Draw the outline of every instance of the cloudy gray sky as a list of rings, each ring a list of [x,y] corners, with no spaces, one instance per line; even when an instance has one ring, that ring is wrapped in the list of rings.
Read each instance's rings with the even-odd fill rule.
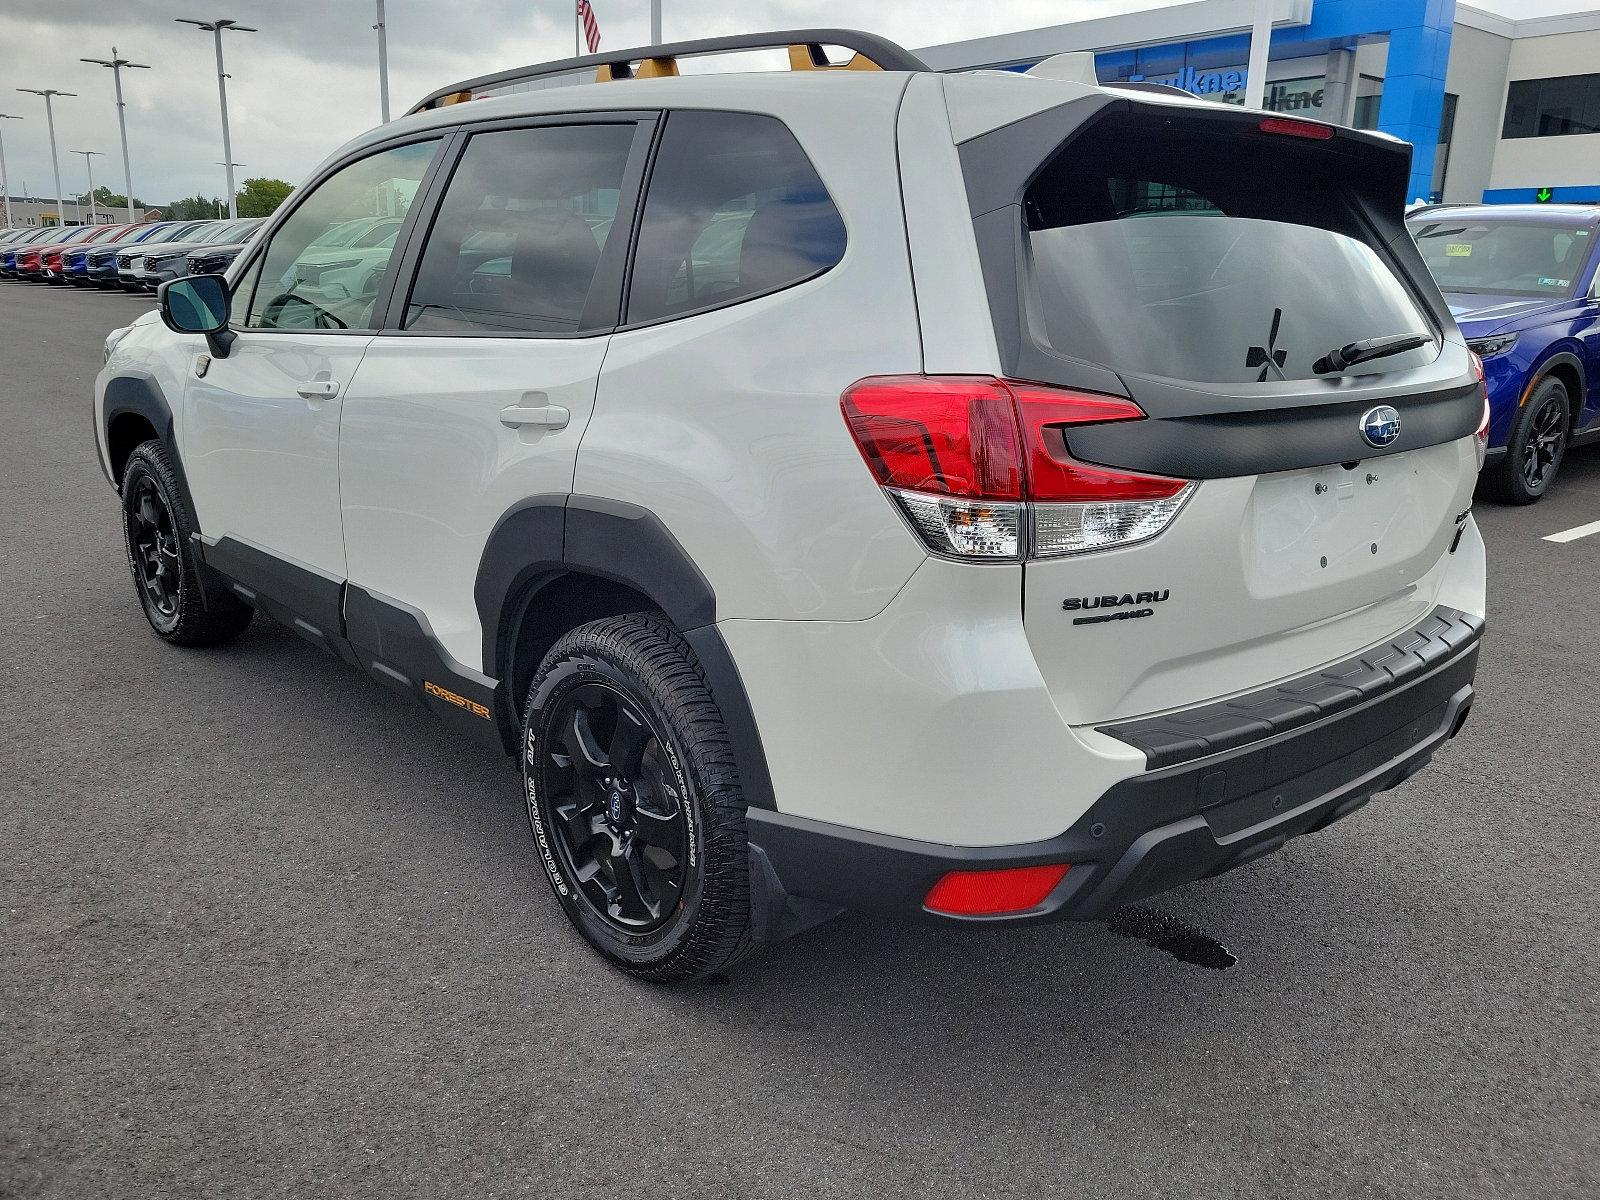
[[[0,110],[26,119],[1,123],[12,191],[44,195],[53,192],[43,100],[13,91],[18,87],[57,88],[79,94],[55,103],[64,188],[84,188],[84,160],[69,150],[100,150],[95,179],[122,188],[110,70],[79,63],[79,57],[110,58],[112,49],[153,69],[124,73],[135,191],[149,202],[224,191],[212,36],[173,22],[175,17],[231,17],[261,32],[229,36],[226,44],[234,159],[244,164],[239,177],[266,175],[299,181],[328,151],[379,120],[372,0],[0,0]],[[866,27],[912,47],[1162,5],[1155,0],[759,0],[665,0],[665,34],[668,40],[802,26]],[[573,53],[569,0],[387,0],[392,102],[397,111],[452,80]],[[648,41],[648,0],[593,0],[606,47],[632,46]],[[1589,8],[1583,0],[1479,0],[1477,5],[1515,18]]]

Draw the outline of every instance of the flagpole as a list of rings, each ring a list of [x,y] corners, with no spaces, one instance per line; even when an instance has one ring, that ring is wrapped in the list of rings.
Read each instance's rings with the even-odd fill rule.
[[[575,56],[581,57],[583,55],[581,22],[578,0],[571,0],[574,22],[574,38]]]

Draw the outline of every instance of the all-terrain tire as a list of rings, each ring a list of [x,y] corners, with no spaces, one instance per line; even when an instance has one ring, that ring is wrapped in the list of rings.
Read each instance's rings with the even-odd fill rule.
[[[162,442],[152,439],[139,445],[130,456],[123,472],[121,492],[125,548],[136,592],[153,631],[174,645],[197,647],[223,643],[239,636],[250,623],[254,610],[231,597],[215,598],[208,609],[200,584],[201,567],[191,536],[193,531],[183,487]]]
[[[727,729],[695,654],[675,629],[658,614],[636,613],[598,620],[568,632],[548,651],[531,685],[524,711],[522,769],[529,822],[546,875],[559,903],[580,933],[607,959],[638,978],[661,983],[687,983],[713,977],[748,955],[755,948],[745,802]],[[597,855],[580,865],[572,836],[574,800],[579,790],[568,743],[573,738],[554,727],[562,721],[568,731],[582,697],[605,696],[648,726],[640,756],[650,763],[659,789],[671,793],[682,823],[684,882],[651,924],[626,927],[594,897]],[[606,717],[598,715],[594,759],[607,760],[600,752]],[[603,793],[592,820],[609,831]],[[608,738],[618,775],[625,774],[614,733]],[[638,799],[651,785],[637,782],[620,788]],[[614,877],[620,859],[613,858],[607,873]],[[627,817],[614,827],[627,835]],[[587,711],[601,715],[605,703]]]

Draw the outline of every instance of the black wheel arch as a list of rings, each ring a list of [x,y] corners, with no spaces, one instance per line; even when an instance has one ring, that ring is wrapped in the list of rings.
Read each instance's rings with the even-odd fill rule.
[[[127,460],[138,444],[153,437],[161,440],[170,461],[185,486],[185,503],[188,503],[187,486],[176,441],[174,416],[167,399],[153,376],[141,372],[116,376],[108,381],[103,394],[100,417],[105,436],[110,482],[119,489]]]
[[[1553,376],[1562,382],[1567,391],[1571,425],[1574,431],[1583,411],[1586,391],[1585,367],[1582,360],[1570,351],[1562,350],[1540,363],[1531,382],[1524,392],[1524,399],[1532,396],[1533,392],[1548,378]]]
[[[733,742],[745,797],[754,807],[776,808],[762,742],[737,667],[717,627],[715,592],[688,553],[655,514],[632,504],[582,495],[542,495],[524,500],[501,516],[486,543],[473,590],[483,632],[483,663],[504,689],[502,732],[513,753],[519,742],[520,699],[545,652],[565,632],[589,621],[641,610],[657,612],[669,620],[696,653]]]
[[[127,462],[139,445],[151,440],[159,441],[179,487],[177,502],[182,506],[188,527],[198,536],[203,527],[196,512],[176,438],[172,410],[154,377],[145,373],[128,373],[109,380],[104,390],[100,415],[105,437],[107,467],[112,485],[120,492]],[[226,610],[236,605],[224,581],[202,561],[197,576],[204,608]]]

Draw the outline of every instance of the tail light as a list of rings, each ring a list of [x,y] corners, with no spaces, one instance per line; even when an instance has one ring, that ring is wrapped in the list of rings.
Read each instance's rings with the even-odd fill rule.
[[[1055,389],[981,376],[888,376],[863,379],[846,390],[841,402],[845,420],[870,470],[933,552],[958,558],[996,560],[1053,557],[1127,545],[1155,536],[1172,520],[1196,486],[1190,481],[1099,467],[1076,461],[1067,449],[1066,430],[1071,426],[1144,419],[1145,413],[1128,399]]]
[[[1476,449],[1478,465],[1480,471],[1485,464],[1488,445],[1491,416],[1491,409],[1484,365],[1480,356],[1475,352],[1469,351],[1474,371],[1483,394],[1483,409],[1481,421],[1476,433]]]

